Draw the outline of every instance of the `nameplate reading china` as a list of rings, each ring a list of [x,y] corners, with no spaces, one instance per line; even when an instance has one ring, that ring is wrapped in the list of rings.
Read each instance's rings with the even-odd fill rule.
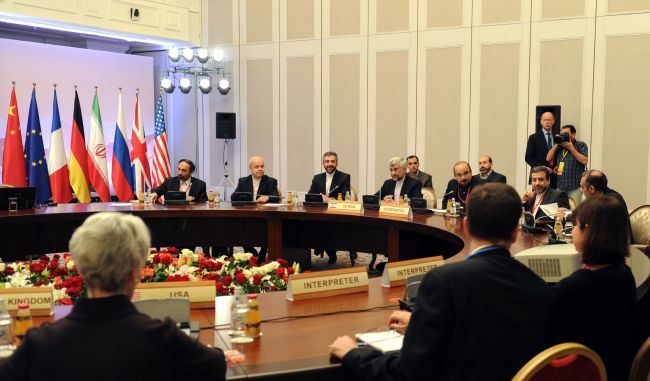
[[[140,300],[155,299],[176,298],[189,299],[192,308],[214,308],[215,298],[215,283],[212,281],[184,281],[180,282],[167,282],[139,283],[132,298],[133,301]]]
[[[368,292],[368,277],[366,269],[362,267],[353,267],[344,269],[295,274],[289,276],[287,291],[287,299],[291,301],[324,297],[363,292]]]
[[[444,265],[444,260],[442,256],[436,256],[434,257],[430,257],[389,263],[385,266],[381,283],[382,287],[391,287],[404,285],[407,277],[420,274],[424,274],[433,269]]]
[[[328,212],[349,213],[356,214],[360,214],[362,211],[362,203],[354,201],[330,201],[328,204]]]
[[[53,303],[51,287],[44,286],[42,287],[27,287],[5,288],[0,289],[0,298],[4,298],[6,306],[11,314],[14,316],[18,308],[18,304],[23,303],[28,303],[30,306],[30,310],[33,316],[50,316]]]
[[[392,203],[388,203],[382,202],[380,206],[379,213],[381,215],[386,215],[396,217],[410,218],[411,214],[411,209],[409,205],[405,204]]]

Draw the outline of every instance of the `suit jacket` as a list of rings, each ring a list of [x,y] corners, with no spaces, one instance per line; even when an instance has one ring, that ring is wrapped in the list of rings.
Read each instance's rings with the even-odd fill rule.
[[[418,180],[407,175],[404,175],[404,181],[402,187],[400,191],[400,196],[408,195],[409,199],[418,198],[422,198],[422,183]],[[395,190],[396,181],[391,178],[385,181],[380,190],[375,195],[381,195],[382,200],[386,195],[393,195]]]
[[[479,184],[490,183],[507,183],[506,176],[496,172],[497,171],[492,170],[491,172],[485,180],[481,178],[479,174],[473,176],[477,180]]]
[[[269,196],[269,201],[274,202],[278,202],[280,199],[278,192],[277,180],[264,174],[260,180],[259,189],[258,187],[257,197],[264,196]],[[254,193],[252,175],[248,175],[250,176],[243,177],[238,180],[238,184],[235,192],[247,192]]]
[[[193,197],[195,201],[207,201],[206,184],[205,182],[197,178],[191,177],[190,180],[190,187],[188,195]],[[169,191],[180,191],[180,179],[177,177],[170,177],[165,179],[163,183],[158,187],[153,190],[159,197],[165,195]]]
[[[433,188],[431,175],[428,174],[422,171],[419,171],[417,175],[418,176],[412,176],[409,172],[408,175],[420,181],[421,182],[423,187],[426,187]]]
[[[201,379],[224,380],[226,369],[224,355],[221,350],[208,348],[179,330],[171,319],[155,320],[138,312],[126,296],[119,295],[111,297],[94,299],[81,298],[68,316],[54,323],[47,323],[28,331],[23,342],[9,359],[0,365],[0,380],[63,380],[67,381],[82,380],[160,380]],[[53,359],[74,359],[74,365],[62,371],[42,364],[51,364]]]
[[[545,193],[540,204],[541,205],[551,204],[557,202],[558,206],[563,208],[570,209],[570,206],[567,194],[565,192],[555,189],[549,187]],[[525,211],[532,212],[536,197],[533,197],[524,204]],[[535,218],[538,218],[544,215],[544,214],[539,207],[535,215]]]
[[[539,166],[550,166],[548,161],[546,161],[546,156],[549,150],[546,139],[544,130],[540,128],[540,130],[533,134],[529,136],[526,149],[525,156],[525,160],[528,165],[532,167]],[[552,131],[550,135],[553,135]]]
[[[465,203],[470,194],[473,189],[482,184],[477,181],[475,177],[472,177],[469,184],[469,188],[467,191],[459,190],[459,184],[456,179],[452,179],[449,181],[443,197],[442,208],[446,208],[448,200],[455,198],[457,202],[459,202],[461,206],[465,207]]]
[[[330,188],[331,195],[326,195],[330,197],[336,197],[340,192],[344,197],[350,190],[350,182],[351,178],[350,175],[343,172],[336,170],[334,174]],[[315,193],[326,194],[326,173],[324,172],[314,176],[308,193]]]
[[[350,369],[361,379],[377,381],[382,380],[510,380],[525,363],[545,348],[551,293],[545,282],[526,267],[510,256],[508,250],[502,247],[491,246],[463,261],[446,265],[428,272],[419,289],[414,310],[406,331],[402,349],[399,353],[387,354],[365,348],[353,349],[343,359],[343,365]]]

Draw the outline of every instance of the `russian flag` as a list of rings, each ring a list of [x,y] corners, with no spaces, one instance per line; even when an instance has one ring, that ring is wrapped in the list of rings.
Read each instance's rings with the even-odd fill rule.
[[[121,202],[126,202],[133,199],[133,183],[131,166],[129,149],[128,145],[122,101],[121,91],[118,100],[118,113],[114,139],[112,165],[112,172],[111,176],[116,195]]]
[[[69,181],[69,173],[64,146],[56,89],[55,87],[54,94],[52,120],[49,156],[47,162],[53,202],[60,203],[69,203],[73,198]]]

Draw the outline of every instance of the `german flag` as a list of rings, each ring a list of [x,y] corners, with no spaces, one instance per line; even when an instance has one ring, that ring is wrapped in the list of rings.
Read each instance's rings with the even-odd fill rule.
[[[85,142],[83,121],[78,94],[75,88],[75,94],[70,153],[69,165],[70,183],[80,203],[86,203],[90,202],[90,198],[89,179],[87,161],[87,152]]]

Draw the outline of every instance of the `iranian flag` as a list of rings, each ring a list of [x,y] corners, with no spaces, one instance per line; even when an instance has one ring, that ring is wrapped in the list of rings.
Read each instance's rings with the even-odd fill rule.
[[[90,136],[88,140],[88,145],[87,149],[88,155],[88,168],[89,178],[92,185],[102,202],[111,202],[108,180],[108,175],[105,144],[99,103],[96,89],[92,107],[90,126]]]

